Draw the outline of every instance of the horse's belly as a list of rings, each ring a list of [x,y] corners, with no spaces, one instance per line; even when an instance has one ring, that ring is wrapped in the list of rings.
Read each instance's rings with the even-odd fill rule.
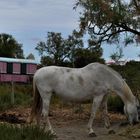
[[[81,89],[79,90],[72,90],[74,89],[68,90],[69,89],[65,90],[62,90],[58,92],[56,92],[57,95],[61,97],[61,98],[65,100],[77,102],[86,101],[93,98],[93,93],[89,92],[90,91],[85,91]]]

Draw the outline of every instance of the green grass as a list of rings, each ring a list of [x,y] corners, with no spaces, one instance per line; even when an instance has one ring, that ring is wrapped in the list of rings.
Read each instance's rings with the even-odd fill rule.
[[[13,107],[19,106],[26,107],[30,106],[32,102],[32,85],[28,85],[16,84],[14,86],[14,104],[12,104],[11,99],[11,94],[12,88],[11,84],[7,84],[5,83],[0,85],[0,111],[4,111]],[[50,132],[45,133],[44,130],[36,126],[23,126],[20,128],[11,125],[1,124],[0,125],[0,140],[54,140],[54,136],[49,133]]]
[[[36,126],[22,126],[21,128],[10,125],[1,124],[0,127],[0,140],[54,140],[55,136],[53,135],[49,132],[44,132],[44,130]]]
[[[31,105],[32,97],[32,87],[31,85],[27,85],[15,84],[14,89],[14,104],[12,104],[11,97],[12,88],[10,84],[3,84],[1,85],[0,86],[0,111],[1,111],[17,106],[24,106],[26,107]]]

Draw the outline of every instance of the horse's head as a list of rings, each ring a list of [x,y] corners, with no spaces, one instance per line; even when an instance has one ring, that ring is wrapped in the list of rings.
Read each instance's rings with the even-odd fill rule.
[[[128,120],[131,125],[139,122],[140,114],[140,108],[138,99],[135,99],[135,102],[131,103],[128,103],[124,105],[124,112],[127,117]]]

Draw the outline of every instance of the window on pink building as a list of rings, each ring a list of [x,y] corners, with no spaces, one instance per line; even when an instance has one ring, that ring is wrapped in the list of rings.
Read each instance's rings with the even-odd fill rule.
[[[34,64],[27,64],[27,74],[34,74],[36,70],[36,65]]]
[[[20,65],[21,67],[20,63],[13,63],[13,73],[16,74],[20,74]]]
[[[7,73],[7,63],[5,62],[0,62],[0,73]]]

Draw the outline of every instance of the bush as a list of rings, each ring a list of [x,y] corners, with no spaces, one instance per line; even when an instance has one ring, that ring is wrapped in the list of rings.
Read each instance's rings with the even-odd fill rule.
[[[55,136],[53,135],[49,132],[46,132],[45,134],[44,130],[36,126],[22,126],[21,128],[10,125],[1,124],[0,127],[0,140],[54,140]]]
[[[110,111],[123,113],[123,110],[124,104],[120,98],[119,96],[111,95],[113,96],[109,96],[108,99],[108,110]]]

